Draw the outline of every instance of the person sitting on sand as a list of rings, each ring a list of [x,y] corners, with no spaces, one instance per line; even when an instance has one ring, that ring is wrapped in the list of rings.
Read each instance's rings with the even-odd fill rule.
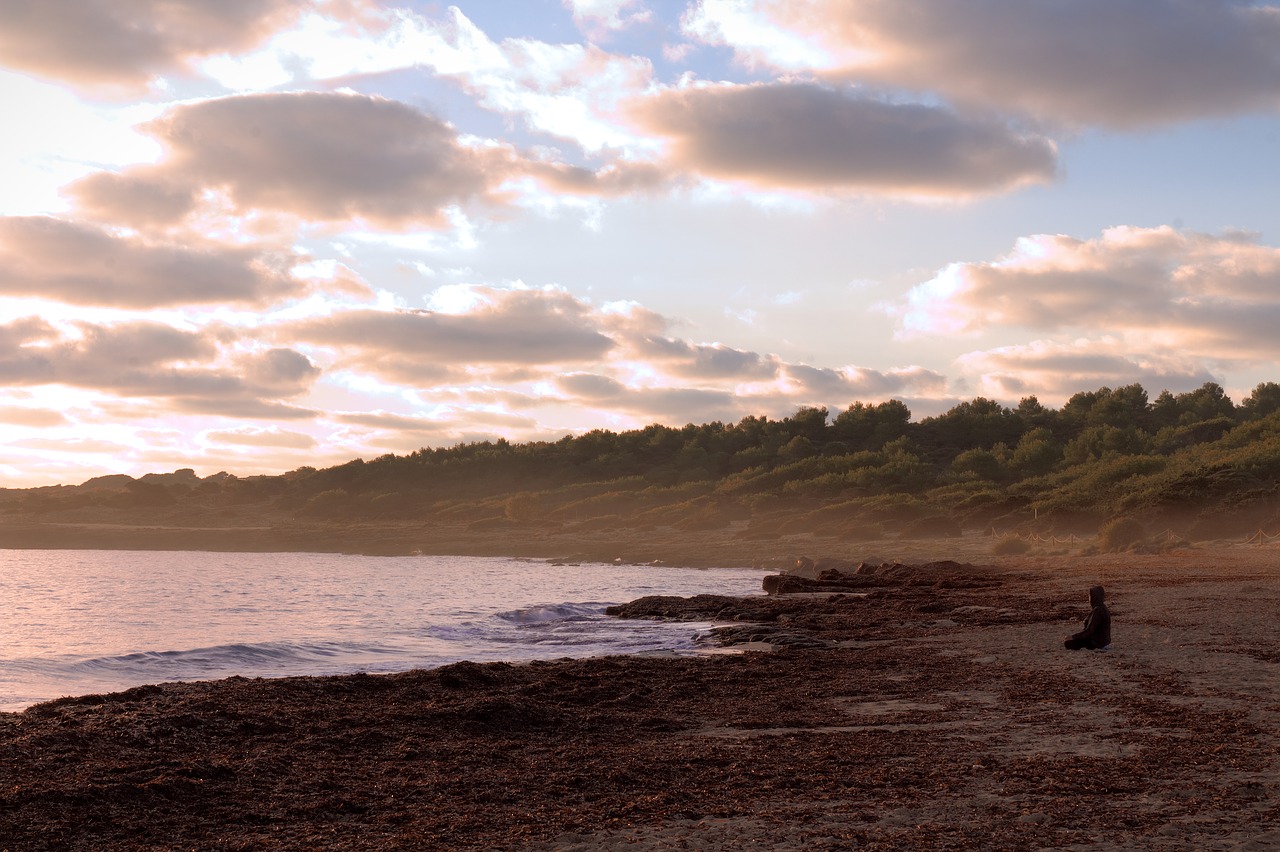
[[[1103,586],[1094,586],[1089,591],[1091,610],[1084,623],[1083,629],[1064,640],[1064,648],[1071,650],[1085,649],[1094,650],[1107,650],[1111,643],[1111,619],[1109,611],[1104,602],[1105,592]]]

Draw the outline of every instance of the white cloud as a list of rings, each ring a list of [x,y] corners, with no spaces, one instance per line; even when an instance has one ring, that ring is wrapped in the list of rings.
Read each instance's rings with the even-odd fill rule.
[[[799,26],[787,27],[779,8],[762,9],[755,5],[734,0],[699,0],[682,17],[682,27],[686,35],[709,44],[730,46],[750,64],[762,64],[784,71],[796,72],[827,68],[835,64],[835,56],[810,32]]]
[[[550,44],[532,39],[507,39],[496,43],[456,7],[450,7],[441,18],[428,18],[403,8],[363,14],[352,20],[319,15],[306,18],[301,27],[281,34],[261,51],[206,63],[205,70],[238,91],[256,91],[303,79],[330,80],[356,74],[372,74],[419,66],[460,84],[486,109],[522,118],[530,128],[569,141],[589,152],[634,151],[646,146],[614,116],[619,100],[649,87],[654,73],[648,58],[615,56],[588,44]],[[610,24],[608,8],[616,5],[621,25],[637,21],[635,14],[626,15],[627,2],[582,3],[584,25]]]
[[[563,0],[564,5],[571,11],[578,26],[590,35],[624,28],[651,20],[653,14],[643,7],[641,0]]]

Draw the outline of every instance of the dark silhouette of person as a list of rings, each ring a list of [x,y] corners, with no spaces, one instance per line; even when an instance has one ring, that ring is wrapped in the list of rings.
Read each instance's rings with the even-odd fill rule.
[[[1069,650],[1087,649],[1092,650],[1107,650],[1111,643],[1111,615],[1105,603],[1105,592],[1103,586],[1094,586],[1089,591],[1091,610],[1081,631],[1075,633],[1064,641],[1064,647]]]

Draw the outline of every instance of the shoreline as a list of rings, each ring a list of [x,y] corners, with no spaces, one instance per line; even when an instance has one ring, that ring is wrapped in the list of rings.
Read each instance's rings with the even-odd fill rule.
[[[1280,843],[1280,657],[1273,624],[1280,598],[1273,551],[1233,548],[1171,555],[1025,558],[901,577],[858,596],[831,593],[749,599],[775,608],[772,623],[834,644],[819,650],[764,642],[774,651],[689,658],[630,655],[512,665],[462,663],[397,674],[164,684],[40,704],[20,714],[0,714],[0,762],[11,769],[0,785],[0,834],[20,849],[265,848],[590,849],[734,849],[754,842],[778,849],[861,848],[1267,849]],[[1059,643],[1085,613],[1084,591],[1096,581],[1109,587],[1116,641],[1110,653],[1064,652]]]
[[[0,711],[14,712],[56,698],[118,691],[159,682],[221,679],[232,675],[269,677],[396,672],[463,661],[502,661],[625,653],[651,648],[693,651],[706,625],[646,624],[607,618],[604,608],[660,589],[686,595],[709,591],[738,595],[758,594],[764,571],[757,569],[692,569],[666,566],[547,562],[493,557],[406,557],[393,559],[316,553],[264,554],[246,553],[42,550],[2,552],[0,595],[12,607],[0,630],[7,643],[0,661]]]

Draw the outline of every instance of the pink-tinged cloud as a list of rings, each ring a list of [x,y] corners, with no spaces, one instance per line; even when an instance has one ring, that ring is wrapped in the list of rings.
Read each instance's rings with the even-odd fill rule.
[[[1280,107],[1280,6],[1231,0],[1118,2],[1111,0],[973,0],[766,0],[746,6],[733,0],[701,0],[685,19],[687,32],[705,42],[732,47],[746,62],[821,74],[831,78],[939,94],[955,103],[1029,114],[1051,122],[1133,127]]]
[[[31,317],[0,326],[0,380],[10,386],[64,385],[118,396],[148,399],[162,410],[219,414],[231,417],[299,417],[315,415],[284,402],[305,392],[319,376],[319,369],[301,354],[284,348],[244,353],[224,353],[216,334],[182,330],[158,323],[139,321],[108,325],[77,323],[67,330]]]
[[[291,0],[141,0],[0,0],[0,65],[71,84],[90,92],[121,93],[138,90],[157,77],[190,72],[193,61],[209,56],[249,50],[311,11],[330,9],[344,12],[358,4]]]
[[[510,201],[509,182],[528,177],[560,192],[587,195],[618,195],[657,187],[667,178],[655,165],[615,163],[595,171],[527,157],[508,145],[464,145],[452,125],[403,103],[379,97],[350,94],[305,92],[227,97],[181,105],[141,128],[165,147],[160,163],[89,175],[65,189],[81,213],[101,221],[126,224],[139,229],[164,229],[197,215],[210,196],[217,199],[212,215],[284,215],[317,222],[350,223],[399,231],[447,225],[450,207],[499,206]]]
[[[141,197],[146,208],[171,213],[204,191],[224,193],[236,212],[270,211],[325,221],[362,221],[390,227],[443,223],[442,209],[489,197],[494,187],[513,173],[513,153],[507,148],[474,149],[460,144],[456,131],[444,122],[397,101],[368,96],[311,92],[230,97],[183,105],[143,127],[166,147],[160,165],[140,167],[110,177],[92,176],[71,187],[72,195],[105,218],[131,217],[130,208]]]
[[[837,369],[814,367],[806,365],[787,364],[783,371],[788,382],[793,387],[792,396],[809,404],[843,407],[855,401],[881,401],[890,397],[925,396],[944,393],[946,388],[946,378],[940,374],[920,367],[910,367],[887,371],[856,367]]]
[[[123,174],[108,172],[94,173],[75,182],[63,191],[72,200],[78,212],[87,218],[117,226],[151,230],[168,228],[179,223],[197,207],[200,187],[181,174],[169,177],[162,170],[140,167]]]
[[[560,163],[545,163],[531,162],[525,168],[526,172],[544,186],[554,191],[568,194],[607,197],[655,192],[672,183],[673,176],[658,164],[618,162],[594,170]]]
[[[667,334],[668,320],[636,305],[595,306],[562,291],[471,287],[442,289],[437,301],[454,304],[452,312],[356,310],[274,326],[270,333],[278,340],[313,353],[344,381],[366,379],[414,387],[417,400],[435,413],[421,426],[409,415],[342,415],[341,422],[370,429],[431,431],[441,412],[457,412],[459,418],[518,418],[522,436],[544,436],[534,422],[572,422],[647,423],[737,419],[750,414],[786,415],[803,404],[843,407],[856,400],[878,401],[893,396],[936,396],[946,391],[944,377],[916,366],[888,372],[852,367],[835,370],[786,363],[777,356],[678,339]]]
[[[699,344],[659,334],[641,334],[630,339],[631,356],[654,364],[670,375],[686,379],[749,381],[762,381],[776,378],[782,362],[776,357],[730,347],[720,344]]]
[[[68,422],[66,415],[59,411],[49,409],[21,406],[4,405],[0,407],[0,423],[11,425],[24,426],[36,428],[46,428],[64,425]]]
[[[1204,366],[1173,352],[1158,356],[1134,353],[1124,342],[1114,338],[1100,337],[1063,342],[1043,341],[964,354],[956,360],[960,371],[969,378],[977,394],[1008,401],[1035,395],[1043,404],[1060,405],[1075,393],[1100,387],[1138,383],[1151,390],[1190,391],[1210,381],[1222,381]]]
[[[939,334],[976,334],[990,330],[1020,328],[1043,332],[1095,333],[1098,328],[1209,358],[1246,359],[1280,354],[1274,329],[1280,326],[1280,249],[1260,244],[1255,237],[1241,234],[1212,235],[1161,228],[1116,227],[1089,241],[1060,235],[1038,235],[1020,239],[1010,254],[991,262],[953,264],[910,292],[900,310],[904,336]]]
[[[670,168],[759,187],[821,193],[883,193],[906,196],[955,197],[1004,191],[1024,184],[1050,181],[1056,172],[1056,146],[1044,137],[1018,132],[998,121],[967,118],[941,107],[887,102],[807,83],[782,82],[753,85],[717,85],[665,90],[633,101],[631,114],[641,128],[669,142],[665,163]]]
[[[57,437],[52,438],[34,437],[8,442],[7,446],[17,448],[45,450],[68,454],[81,455],[101,454],[108,455],[121,455],[128,454],[131,448],[121,443],[95,438]]]
[[[779,362],[774,355],[768,358],[778,366],[765,382],[749,382],[751,371],[721,376],[722,382],[706,381],[691,385],[634,386],[603,372],[580,372],[561,374],[554,382],[566,401],[581,407],[625,413],[642,422],[688,423],[715,420],[736,420],[755,413],[782,417],[803,406],[824,406],[836,410],[857,401],[878,401],[892,397],[928,396],[945,393],[946,379],[939,374],[918,367],[885,372],[861,368],[829,369]],[[672,375],[667,381],[678,381],[680,377]]]
[[[686,387],[646,388],[632,388],[609,376],[587,373],[564,374],[556,380],[557,387],[573,404],[633,415],[640,419],[679,424],[720,420],[736,420],[741,407],[733,392],[725,389]]]
[[[403,35],[419,46],[421,64],[439,76],[456,82],[482,107],[505,116],[518,117],[533,130],[558,137],[592,153],[629,150],[644,143],[617,121],[618,102],[651,87],[655,71],[647,56],[611,54],[593,44],[569,43],[552,44],[531,38],[507,38],[495,43],[455,5],[437,20],[403,17]],[[604,12],[601,7],[618,3],[583,3]],[[581,22],[599,21],[599,15],[579,18]]]
[[[425,446],[445,446],[462,442],[492,440],[500,437],[515,441],[547,438],[546,434],[535,419],[520,411],[477,409],[469,407],[474,402],[465,394],[446,390],[436,396],[454,399],[455,404],[437,406],[431,416],[408,416],[380,411],[331,413],[327,419],[350,428],[352,435],[365,445],[380,452],[410,452]]]
[[[239,429],[210,431],[204,434],[205,439],[211,443],[236,446],[275,448],[308,449],[315,447],[318,442],[313,436],[290,430],[284,430],[277,427],[244,427]]]
[[[114,235],[95,226],[56,218],[38,217],[0,217],[0,295],[49,298],[74,304],[126,308],[149,308],[187,305],[238,303],[256,305],[304,295],[312,285],[293,276],[292,268],[308,259],[286,251],[272,251],[223,245],[196,246]]]
[[[468,312],[351,310],[279,327],[279,336],[314,346],[332,347],[338,353],[337,366],[363,369],[395,381],[435,382],[465,366],[494,365],[519,368],[604,358],[615,343],[596,328],[587,306],[561,291],[485,290],[486,303]]]

